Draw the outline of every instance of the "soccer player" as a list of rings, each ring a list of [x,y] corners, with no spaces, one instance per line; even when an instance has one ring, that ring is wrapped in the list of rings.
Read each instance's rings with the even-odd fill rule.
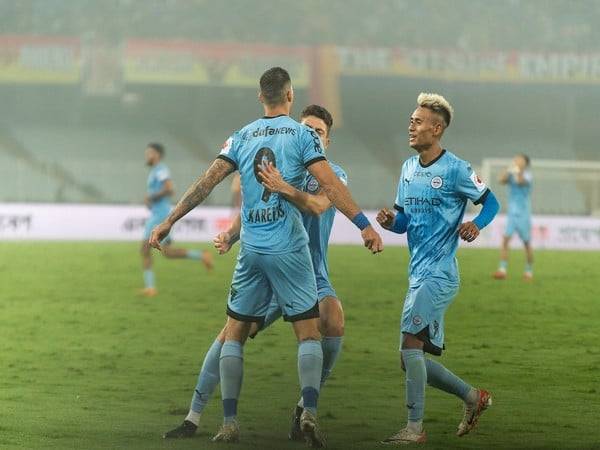
[[[500,261],[498,269],[493,275],[495,279],[501,280],[506,279],[507,275],[509,244],[513,234],[517,233],[524,245],[526,256],[526,265],[523,277],[527,282],[533,280],[533,252],[530,241],[531,235],[531,204],[530,197],[532,181],[532,175],[530,169],[530,158],[524,154],[519,154],[514,157],[512,166],[505,170],[498,179],[501,183],[509,186],[509,196],[506,228],[502,243]]]
[[[171,209],[170,198],[174,192],[174,188],[169,169],[163,161],[165,153],[164,146],[159,143],[150,143],[145,150],[145,156],[146,164],[151,167],[147,181],[147,193],[144,200],[145,205],[150,209],[151,214],[146,222],[141,249],[144,273],[144,288],[141,292],[144,296],[152,297],[158,294],[155,284],[155,278],[152,266],[152,258],[149,240],[152,229],[164,220],[168,216]],[[212,270],[212,256],[209,251],[193,250],[172,247],[170,237],[166,236],[163,245],[163,254],[168,258],[174,259],[183,258],[201,261],[207,270]]]
[[[475,389],[437,362],[424,357],[424,352],[439,356],[444,348],[444,315],[459,289],[459,273],[455,256],[459,238],[472,243],[484,227],[490,223],[497,213],[499,205],[494,195],[478,177],[467,162],[441,147],[440,141],[453,116],[453,109],[444,97],[436,94],[421,93],[417,100],[418,106],[411,116],[409,127],[409,145],[419,153],[403,163],[395,204],[396,214],[385,208],[378,213],[377,220],[385,228],[396,233],[407,233],[410,257],[409,272],[409,288],[405,299],[401,323],[401,363],[406,375],[406,397],[408,412],[407,426],[382,442],[397,445],[426,442],[426,436],[422,426],[424,414],[426,384],[455,395],[465,402],[464,416],[458,427],[458,436],[463,436],[474,428],[481,414],[491,403],[491,395],[483,389]],[[478,216],[472,221],[463,223],[463,217],[468,200],[484,205]]]
[[[321,190],[317,180],[311,175],[307,176],[300,191],[285,182],[276,168],[267,166],[263,184],[272,192],[280,193],[302,211],[303,223],[309,237],[309,247],[316,279],[320,314],[319,328],[322,335],[321,343],[323,355],[323,365],[320,383],[322,387],[332,370],[341,350],[344,327],[344,318],[342,306],[330,282],[327,257],[328,243],[335,216],[335,209],[328,198]],[[165,438],[181,438],[193,436],[197,429],[201,415],[219,381],[219,361],[220,351],[224,342],[225,328],[223,328],[205,356],[192,399],[189,412],[182,424],[164,435]],[[325,108],[318,105],[310,105],[301,112],[301,122],[314,130],[321,139],[324,149],[328,148],[330,141],[330,131],[334,121],[331,115]],[[239,239],[241,224],[238,216],[229,230],[215,237],[215,246],[221,255],[228,252],[235,242]],[[289,439],[298,441],[305,440],[300,428],[300,418],[303,411],[302,399],[294,409]],[[272,298],[264,323],[260,329],[265,329],[282,315],[282,310],[277,300]],[[347,175],[340,167],[330,162],[331,167],[342,183],[347,184]],[[253,325],[249,336],[254,336],[259,330],[258,323]]]
[[[253,322],[263,323],[271,298],[275,296],[283,312],[284,320],[291,321],[298,341],[298,369],[304,408],[300,421],[300,426],[307,440],[317,446],[322,442],[316,417],[323,358],[320,340],[316,283],[308,246],[308,237],[298,209],[280,195],[264,187],[259,172],[270,164],[277,167],[285,181],[297,189],[301,187],[307,169],[317,180],[331,202],[360,229],[366,247],[375,254],[383,249],[381,238],[355,203],[348,190],[335,174],[324,156],[320,137],[311,129],[289,118],[294,96],[289,74],[283,68],[273,67],[261,75],[259,98],[263,105],[265,115],[237,131],[227,140],[215,162],[188,190],[166,220],[152,232],[151,245],[160,249],[160,243],[168,234],[174,223],[203,201],[215,186],[236,169],[240,172],[242,189],[241,228],[241,247],[230,290],[227,309],[228,321],[225,332],[225,341],[221,349],[219,369],[224,416],[223,425],[212,440],[231,442],[239,439],[239,426],[237,420],[237,406],[242,383],[243,365],[243,346]]]

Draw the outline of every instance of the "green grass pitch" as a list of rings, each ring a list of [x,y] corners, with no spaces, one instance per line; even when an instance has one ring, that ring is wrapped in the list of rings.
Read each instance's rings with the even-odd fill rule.
[[[184,441],[163,441],[161,433],[180,423],[187,410],[202,357],[224,321],[225,298],[234,262],[234,254],[217,258],[216,270],[208,276],[196,262],[155,259],[159,297],[148,299],[135,296],[142,279],[137,245],[109,243],[1,243],[0,254],[0,449],[218,449],[226,446],[208,442],[220,423],[221,407],[218,391],[204,414],[198,437]],[[535,283],[521,282],[522,254],[513,252],[508,280],[500,282],[491,279],[498,252],[487,250],[460,250],[459,255],[462,277],[461,291],[447,314],[446,335],[447,351],[440,361],[472,384],[491,390],[495,404],[483,417],[476,432],[462,439],[453,435],[463,410],[458,399],[427,388],[425,426],[429,439],[426,449],[600,448],[600,322],[599,253],[538,251]],[[321,395],[319,415],[330,449],[384,449],[377,441],[397,431],[405,422],[403,375],[398,356],[399,318],[406,286],[407,249],[389,248],[377,257],[358,247],[331,247],[332,279],[346,311],[346,338],[342,355]],[[242,441],[232,449],[304,449],[304,445],[286,442],[289,414],[298,396],[295,341],[289,325],[280,321],[246,346],[244,385],[240,402]]]

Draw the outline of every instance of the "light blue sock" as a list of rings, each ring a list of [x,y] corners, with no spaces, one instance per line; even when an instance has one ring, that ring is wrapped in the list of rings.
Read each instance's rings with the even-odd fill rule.
[[[298,349],[298,369],[304,409],[316,416],[323,361],[323,352],[321,342],[314,340],[305,340],[300,343]]]
[[[200,260],[202,257],[203,252],[199,250],[187,250],[186,257],[188,259],[196,260]]]
[[[326,336],[322,338],[321,343],[323,354],[323,364],[320,385],[322,386],[329,377],[342,349],[343,337],[334,336]]]
[[[408,418],[409,422],[422,422],[424,415],[425,393],[425,388],[427,380],[427,374],[423,350],[413,349],[403,349],[401,353],[406,371],[406,397],[408,412]]]
[[[205,356],[201,370],[198,376],[197,382],[191,403],[190,409],[197,413],[201,413],[205,408],[220,380],[219,370],[220,362],[220,356],[223,345],[220,341],[215,340],[207,352]]]
[[[448,393],[453,394],[465,401],[467,401],[467,397],[472,388],[472,387],[447,369],[444,366],[437,362],[429,359],[425,359],[427,379],[427,383],[431,386]]]
[[[143,273],[144,281],[145,288],[154,288],[155,286],[155,279],[153,270],[149,269],[145,269]]]
[[[505,260],[501,260],[499,264],[499,269],[506,271],[508,266],[508,262]]]
[[[525,272],[528,272],[533,273],[533,264],[531,263],[526,263],[525,270]]]
[[[221,391],[224,413],[224,423],[229,423],[235,420],[237,413],[237,404],[241,389],[243,377],[243,348],[240,342],[229,340],[222,345],[220,357],[220,365]]]

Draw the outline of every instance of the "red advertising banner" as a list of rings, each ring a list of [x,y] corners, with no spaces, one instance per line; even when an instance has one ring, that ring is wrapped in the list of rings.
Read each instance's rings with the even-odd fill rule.
[[[469,52],[453,49],[440,50],[432,49],[380,48],[363,48],[337,47],[341,74],[364,76],[372,75],[417,77],[453,81],[538,83],[564,83],[583,84],[600,82],[600,53],[552,53],[508,52]]]
[[[166,41],[142,40],[128,40],[124,50],[124,79],[126,83],[182,84],[245,87],[256,87],[259,75],[268,67],[281,66],[293,73],[295,87],[308,87],[311,73],[310,66],[311,49],[306,47],[288,47],[260,44],[203,43],[184,40]]]

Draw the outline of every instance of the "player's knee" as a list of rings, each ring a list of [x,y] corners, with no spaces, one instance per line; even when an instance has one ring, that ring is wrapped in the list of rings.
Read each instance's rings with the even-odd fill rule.
[[[344,335],[344,316],[341,304],[335,297],[328,297],[324,299],[320,305],[320,326],[319,326],[321,333],[325,336],[336,337],[340,337]]]
[[[343,319],[338,318],[326,317],[321,319],[321,332],[324,336],[335,337],[340,337],[344,335],[344,326]]]
[[[222,343],[224,343],[226,339],[226,326],[224,326],[220,332],[217,337],[217,340]]]

